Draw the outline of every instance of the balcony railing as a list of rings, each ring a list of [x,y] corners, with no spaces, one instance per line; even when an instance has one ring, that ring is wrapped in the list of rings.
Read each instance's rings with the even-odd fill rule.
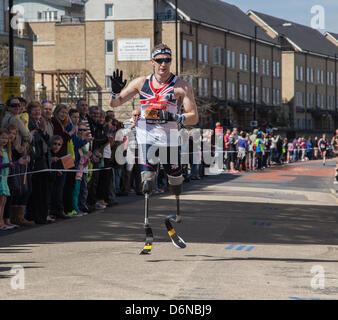
[[[79,24],[84,23],[84,18],[82,17],[77,17],[65,16],[61,16],[61,20],[56,24]]]

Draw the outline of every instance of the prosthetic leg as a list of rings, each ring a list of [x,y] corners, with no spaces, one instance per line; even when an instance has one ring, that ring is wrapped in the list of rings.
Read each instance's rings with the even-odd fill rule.
[[[141,254],[151,254],[152,245],[153,241],[153,233],[151,228],[149,224],[149,214],[148,216],[149,208],[149,198],[152,192],[154,184],[155,176],[155,172],[151,171],[145,171],[141,173],[142,189],[143,187],[142,192],[144,193],[145,199],[145,214],[144,225],[146,236],[145,244],[144,247],[140,253]]]
[[[165,224],[168,231],[168,233],[174,246],[178,248],[184,248],[187,246],[182,238],[178,236],[171,223],[171,221],[178,223],[182,222],[182,218],[180,214],[180,208],[179,195],[181,194],[182,190],[182,184],[184,179],[182,175],[177,177],[172,176],[168,175],[168,180],[171,192],[175,195],[176,201],[176,216],[172,215],[167,217],[165,220]]]

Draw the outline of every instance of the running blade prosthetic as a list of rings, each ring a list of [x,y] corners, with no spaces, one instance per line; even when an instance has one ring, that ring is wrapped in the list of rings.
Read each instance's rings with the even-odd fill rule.
[[[144,226],[145,228],[146,238],[144,247],[140,253],[141,254],[151,254],[152,245],[153,241],[153,233],[151,228],[149,224],[148,214],[149,208],[149,194],[147,193],[145,193],[145,205],[144,209],[145,215]]]
[[[165,224],[168,231],[168,233],[174,246],[178,248],[184,248],[187,246],[186,245],[183,239],[179,236],[177,234],[172,225],[170,221],[175,221],[173,222],[180,223],[182,220],[180,213],[179,198],[177,195],[176,199],[177,209],[176,216],[172,215],[173,216],[168,216],[165,220]]]
[[[165,220],[165,224],[168,231],[168,233],[174,246],[178,248],[185,248],[186,246],[186,245],[183,239],[179,236],[178,236],[171,223],[170,220],[180,223],[180,219],[178,222],[175,216],[168,216]]]
[[[152,245],[153,241],[153,233],[151,227],[149,225],[145,225],[146,238],[144,247],[140,253],[141,254],[151,254]]]

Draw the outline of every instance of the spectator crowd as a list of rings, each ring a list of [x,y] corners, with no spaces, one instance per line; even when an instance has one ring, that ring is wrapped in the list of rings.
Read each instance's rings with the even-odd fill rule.
[[[9,230],[17,227],[51,223],[58,219],[66,219],[83,216],[95,210],[101,210],[118,204],[117,197],[128,196],[131,192],[142,196],[141,177],[138,162],[138,152],[135,126],[141,111],[133,110],[130,118],[122,123],[116,119],[113,111],[103,111],[97,106],[88,106],[86,99],[80,99],[74,107],[70,108],[63,104],[54,105],[52,101],[33,101],[28,103],[22,98],[12,97],[6,103],[6,109],[2,117],[0,132],[0,230]],[[251,133],[240,131],[236,128],[225,129],[217,122],[215,129],[204,132],[196,138],[189,136],[189,143],[182,147],[182,153],[188,152],[188,163],[182,165],[185,181],[198,180],[204,176],[206,168],[211,166],[205,160],[205,151],[202,146],[211,145],[211,154],[217,159],[221,158],[222,166],[221,171],[226,171],[232,174],[238,174],[242,171],[259,170],[278,164],[316,159],[322,159],[324,165],[327,158],[338,154],[338,129],[333,137],[300,137],[290,140],[277,134],[256,129]],[[164,193],[168,186],[167,178],[162,166],[158,166],[154,193]],[[118,148],[127,154],[127,163],[121,164],[117,161],[115,155]],[[199,148],[192,147],[197,142]]]

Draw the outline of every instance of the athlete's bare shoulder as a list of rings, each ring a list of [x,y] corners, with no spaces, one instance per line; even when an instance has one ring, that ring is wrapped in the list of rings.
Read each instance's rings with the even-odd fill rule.
[[[138,77],[132,80],[131,81],[129,84],[131,86],[135,89],[136,89],[140,92],[145,81],[147,77],[148,76],[142,76]]]
[[[185,96],[192,93],[192,88],[188,82],[180,78],[178,78],[176,82],[174,87],[175,93],[176,96],[179,97],[183,98]]]

